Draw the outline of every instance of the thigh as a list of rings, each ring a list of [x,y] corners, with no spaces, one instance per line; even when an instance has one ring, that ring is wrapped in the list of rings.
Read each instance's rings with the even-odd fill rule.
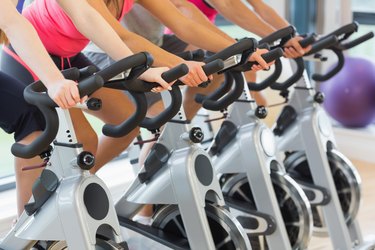
[[[14,137],[16,141],[18,141],[35,131],[39,131],[44,129],[45,125],[45,121],[42,114],[37,107],[29,104],[24,100],[23,93],[25,86],[24,84],[5,74],[0,71],[0,126],[5,132],[10,133],[14,133]]]
[[[5,48],[1,51],[0,70],[10,76],[16,79],[25,85],[27,85],[35,81],[36,80],[36,76],[31,72],[25,64],[19,57],[12,49],[13,48],[3,47]]]
[[[93,111],[87,110],[87,112],[97,117],[106,123],[117,124],[123,121],[127,118],[133,113],[135,109],[134,105],[129,97],[123,91],[105,88],[101,88],[90,96],[101,99],[102,103],[102,108],[98,111]]]

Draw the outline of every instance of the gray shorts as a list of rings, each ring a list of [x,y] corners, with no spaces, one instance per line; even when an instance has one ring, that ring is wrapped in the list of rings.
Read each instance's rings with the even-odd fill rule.
[[[176,54],[182,52],[187,48],[188,44],[181,40],[177,37],[174,35],[164,35],[163,38],[163,43],[161,47],[163,49],[171,53]],[[107,54],[94,52],[85,51],[83,52],[90,61],[101,69],[105,68],[114,63],[115,61],[110,58]],[[148,106],[149,107],[161,100],[161,95],[158,93],[147,92],[146,95]]]

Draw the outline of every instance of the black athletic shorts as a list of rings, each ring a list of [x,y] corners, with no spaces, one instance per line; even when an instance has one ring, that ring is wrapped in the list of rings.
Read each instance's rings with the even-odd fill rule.
[[[42,131],[45,127],[45,121],[43,116],[37,107],[29,104],[23,99],[23,91],[26,86],[35,81],[35,77],[33,75],[24,65],[19,57],[15,53],[11,48],[1,51],[1,61],[0,68],[1,72],[0,79],[0,126],[6,133],[14,133],[14,137],[17,142],[34,131]],[[70,58],[63,58],[51,55],[51,58],[59,69],[66,69],[72,67],[83,68],[89,65],[94,65],[81,52],[75,56]]]

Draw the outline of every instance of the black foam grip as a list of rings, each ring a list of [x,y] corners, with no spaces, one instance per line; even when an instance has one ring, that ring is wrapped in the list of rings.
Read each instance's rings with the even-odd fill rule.
[[[327,36],[323,38],[322,38],[317,41],[312,45],[312,49],[307,53],[306,52],[305,56],[309,55],[314,54],[324,49],[325,49],[329,48],[338,43],[338,40],[336,36]]]
[[[325,36],[326,37],[333,36],[331,35],[336,36],[338,37],[342,35],[350,34],[357,31],[358,29],[358,23],[356,22],[352,22],[352,23],[345,25],[332,32]]]
[[[144,93],[132,92],[130,92],[131,96],[132,96],[135,103],[135,108],[136,112],[133,113],[133,115],[118,125],[105,124],[102,129],[103,134],[107,136],[114,137],[119,138],[117,137],[122,137],[126,135],[136,128],[139,125],[146,115],[147,111],[147,101]]]
[[[271,84],[271,88],[275,90],[285,90],[298,81],[303,75],[305,69],[304,64],[304,62],[302,58],[294,58],[293,60],[295,61],[297,68],[297,70],[293,73],[294,74],[287,79],[287,80],[282,83],[274,82],[276,83]]]
[[[209,57],[204,60],[205,63],[211,62],[217,59],[221,59],[225,61],[227,59],[232,56],[239,54],[241,54],[247,51],[252,51],[253,53],[256,49],[258,44],[256,40],[252,38],[245,38],[234,44],[215,54]]]
[[[363,35],[347,43],[341,45],[342,49],[345,50],[352,48],[370,39],[374,37],[374,33],[372,32],[370,32]]]
[[[316,74],[316,73],[312,75],[312,79],[316,81],[325,81],[329,79],[335,75],[344,67],[345,61],[344,55],[342,51],[337,49],[332,49],[333,53],[334,52],[338,59],[338,64],[326,73],[324,74]]]
[[[171,82],[178,79],[179,78],[185,75],[189,72],[189,69],[187,65],[185,64],[181,64],[177,66],[163,73],[162,73],[161,77],[167,82]]]
[[[81,69],[79,69],[80,76],[78,77],[81,79],[87,78],[88,77],[92,75],[98,71],[99,71],[99,68],[93,65],[90,65]]]
[[[193,55],[191,51],[185,51],[175,54],[176,56],[180,57],[185,60],[193,60]]]
[[[80,77],[80,70],[78,68],[72,67],[74,68],[69,68],[61,71],[61,72],[63,75],[65,79],[74,80],[72,81],[77,81]]]
[[[193,56],[192,60],[197,61],[203,61],[206,55],[205,51],[201,49],[197,49],[197,50],[192,51],[192,56]]]
[[[281,48],[276,48],[266,53],[261,55],[264,60],[268,63],[273,61],[283,56],[283,49]],[[252,69],[250,68],[254,65],[260,65],[256,62],[249,62],[245,64],[235,68],[236,69],[241,69],[241,71],[247,71]]]
[[[219,100],[215,100],[205,99],[202,104],[203,107],[209,110],[219,111],[226,108],[240,97],[243,91],[244,85],[244,78],[241,72],[236,72],[234,71],[229,73],[233,75],[234,81],[234,88],[230,91],[223,97]]]
[[[277,80],[280,76],[282,72],[282,64],[280,58],[276,59],[275,64],[274,72],[268,77],[261,82],[259,83],[248,83],[248,86],[249,90],[254,91],[260,91],[270,86],[277,81]]]
[[[274,32],[260,40],[259,39],[259,44],[261,44],[265,43],[270,44],[280,39],[281,39],[288,37],[293,37],[296,31],[294,27],[293,26],[289,26],[284,28],[283,28]]]
[[[224,68],[224,64],[223,60],[219,59],[215,59],[217,60],[211,61],[202,66],[202,68],[206,75],[208,76],[217,72],[218,72]]]
[[[179,111],[181,107],[182,101],[182,95],[180,90],[178,86],[173,84],[172,89],[169,93],[171,96],[171,104],[161,113],[155,117],[153,118],[147,118],[147,117],[142,121],[140,126],[146,128],[150,130],[158,129],[174,117]]]
[[[304,48],[308,47],[308,46],[313,44],[316,40],[316,34],[310,34],[306,36],[306,37],[299,41],[299,45],[300,44],[302,48]]]

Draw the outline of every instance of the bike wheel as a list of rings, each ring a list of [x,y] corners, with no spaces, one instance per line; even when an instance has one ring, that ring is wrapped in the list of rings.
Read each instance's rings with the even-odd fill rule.
[[[229,212],[223,209],[210,204],[206,204],[205,209],[209,225],[216,249],[221,250],[244,249],[248,249],[249,244],[245,234],[242,228],[235,218],[229,214]],[[156,211],[153,218],[154,220],[152,226],[175,235],[175,236],[187,239],[187,237],[180,212],[177,205],[165,205]]]
[[[359,208],[361,196],[361,179],[354,165],[342,154],[336,150],[330,150],[327,154],[331,172],[338,195],[338,196],[345,220],[348,225],[356,218]],[[292,178],[313,184],[313,181],[306,156],[304,152],[298,151],[299,152],[294,152],[287,156],[284,163],[288,173]],[[312,208],[314,224],[313,230],[316,235],[324,236],[328,235],[328,230],[324,223],[323,215],[319,206],[313,206]]]
[[[308,245],[311,236],[312,222],[312,217],[310,205],[307,198],[297,183],[287,175],[280,174],[279,172],[271,172],[271,178],[280,209],[290,242],[293,249],[306,249]],[[224,195],[236,200],[247,203],[248,208],[256,210],[256,206],[246,174],[237,174],[229,177],[225,182],[222,187]],[[249,235],[253,249],[268,249],[264,237],[256,237]]]

